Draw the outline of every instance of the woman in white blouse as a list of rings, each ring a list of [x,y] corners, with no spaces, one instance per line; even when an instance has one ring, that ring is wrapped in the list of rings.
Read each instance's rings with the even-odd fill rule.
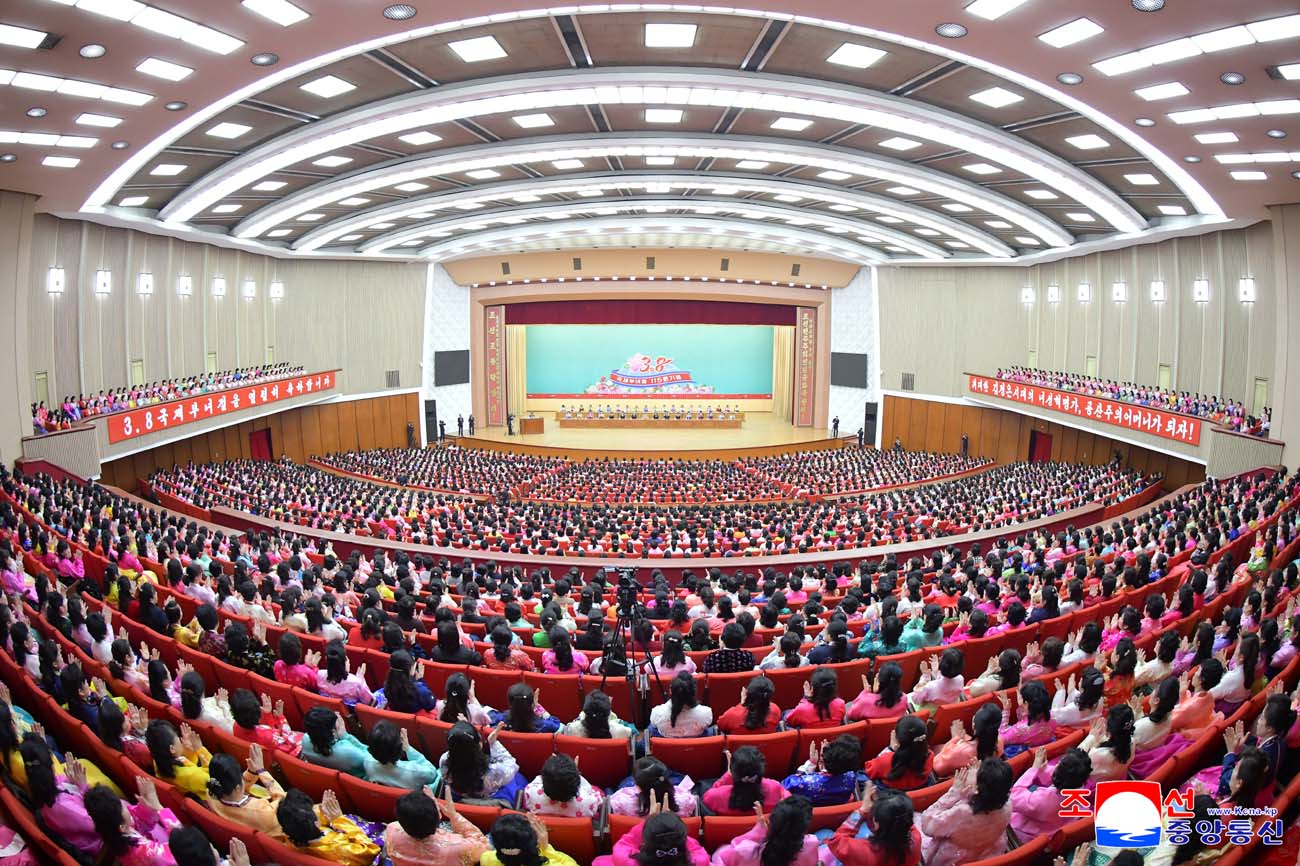
[[[1209,690],[1216,702],[1216,708],[1225,713],[1230,713],[1251,697],[1253,684],[1257,676],[1259,664],[1260,644],[1258,633],[1244,633],[1239,639],[1232,661],[1220,682]]]
[[[1087,752],[1092,765],[1091,782],[1121,780],[1127,777],[1134,751],[1133,739],[1135,727],[1134,712],[1128,704],[1118,704],[1110,709],[1105,718],[1098,718],[1094,720],[1089,734],[1080,745],[1080,749]]]
[[[650,723],[660,736],[672,738],[700,737],[713,724],[713,710],[698,703],[694,678],[690,674],[680,673],[673,680],[670,686],[670,700],[652,709],[650,716]]]
[[[1083,669],[1077,688],[1075,676],[1071,675],[1067,688],[1062,688],[1058,679],[1051,711],[1051,720],[1059,726],[1077,728],[1087,726],[1100,717],[1104,708],[1103,695],[1105,680],[1100,671],[1093,667]]]

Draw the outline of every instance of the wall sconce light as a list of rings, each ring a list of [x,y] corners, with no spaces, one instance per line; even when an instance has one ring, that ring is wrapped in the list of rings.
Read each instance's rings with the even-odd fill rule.
[[[1151,281],[1150,288],[1150,298],[1153,303],[1164,303],[1167,299],[1167,287],[1164,280],[1157,279]]]
[[[1061,286],[1054,284],[1047,286],[1047,293],[1046,291],[1047,301],[1051,304],[1058,304],[1061,300]]]
[[[192,277],[187,274],[181,274],[177,276],[176,285],[176,292],[179,297],[190,297],[193,293],[193,286]]]
[[[1021,302],[1026,305],[1032,305],[1036,299],[1036,290],[1032,287],[1024,287],[1021,291]]]
[[[137,294],[140,296],[152,296],[154,292],[154,282],[152,273],[148,272],[142,272],[138,274],[137,283]]]
[[[1092,292],[1091,284],[1087,282],[1080,282],[1077,288],[1077,301],[1086,304],[1091,302]]]
[[[246,279],[243,283],[241,293],[242,297],[247,300],[252,300],[256,298],[256,282],[252,279]]]
[[[271,300],[276,301],[282,300],[285,295],[285,290],[284,283],[279,280],[273,280],[269,285],[268,290],[268,294]]]
[[[102,269],[95,272],[94,285],[94,294],[101,296],[106,296],[111,294],[112,284],[112,271]]]
[[[212,283],[212,288],[211,293],[214,298],[225,298],[227,290],[227,280],[223,277],[214,277]]]
[[[48,294],[55,295],[60,295],[64,293],[66,276],[64,268],[50,267],[47,272],[46,289]]]
[[[1254,277],[1244,277],[1239,280],[1238,287],[1238,293],[1239,301],[1244,304],[1252,304],[1256,302],[1257,298],[1257,286]]]
[[[1194,280],[1192,288],[1192,297],[1194,302],[1204,304],[1210,302],[1210,281],[1205,278],[1199,278]]]
[[[1127,284],[1123,281],[1117,281],[1112,284],[1112,300],[1116,303],[1126,303],[1127,299]]]

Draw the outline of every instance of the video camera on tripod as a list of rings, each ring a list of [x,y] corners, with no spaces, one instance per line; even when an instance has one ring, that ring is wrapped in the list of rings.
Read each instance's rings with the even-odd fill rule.
[[[621,618],[632,618],[638,611],[638,607],[640,587],[635,578],[636,571],[634,567],[622,566],[617,569],[619,573],[617,588],[617,595],[618,613]]]

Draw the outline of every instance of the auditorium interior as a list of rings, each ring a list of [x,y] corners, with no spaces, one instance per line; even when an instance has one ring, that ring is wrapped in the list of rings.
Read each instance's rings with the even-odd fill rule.
[[[0,484],[0,866],[1293,866],[1300,858],[1300,147],[1300,10],[1292,0],[927,0],[753,0],[742,5],[410,0],[6,0],[0,7]]]

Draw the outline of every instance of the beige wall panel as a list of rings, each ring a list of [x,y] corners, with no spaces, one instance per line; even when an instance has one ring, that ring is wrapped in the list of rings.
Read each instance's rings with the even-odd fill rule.
[[[1273,274],[1273,246],[1268,223],[1251,227],[1071,258],[1035,267],[915,268],[879,268],[882,387],[897,390],[902,372],[916,373],[916,392],[950,396],[961,394],[961,371],[994,372],[998,367],[1027,363],[1030,350],[1037,350],[1039,367],[1083,372],[1089,355],[1097,356],[1100,376],[1155,384],[1160,364],[1171,365],[1176,388],[1251,401],[1255,379],[1272,377],[1276,341],[1272,337],[1277,291]],[[1256,278],[1259,300],[1253,305],[1238,302],[1237,282],[1243,275]],[[1211,280],[1211,302],[1197,305],[1191,301],[1192,280],[1202,276]],[[1161,304],[1150,301],[1150,281],[1156,277],[1166,280],[1168,300]],[[1110,287],[1119,279],[1128,284],[1128,302],[1114,303]],[[1027,285],[1037,289],[1037,303],[1027,307],[1020,302],[1020,290]],[[1080,281],[1092,286],[1092,302],[1082,305],[1076,298]],[[1061,303],[1054,305],[1045,300],[1049,284],[1061,285]]]
[[[396,370],[404,387],[420,385],[426,265],[414,263],[281,260],[128,230],[41,215],[36,218],[31,235],[32,264],[27,273],[24,324],[32,337],[19,400],[29,403],[35,370],[48,372],[51,398],[127,385],[131,359],[144,359],[146,381],[196,374],[204,369],[207,351],[216,351],[219,369],[263,363],[270,345],[276,359],[316,370],[339,368],[342,393],[367,393],[386,389],[385,371]],[[63,296],[49,296],[44,285],[49,266],[64,267],[68,284]],[[112,294],[98,299],[93,292],[94,271],[102,266],[113,272]],[[142,299],[136,292],[137,275],[144,269],[154,275],[154,296]],[[269,282],[278,278],[286,284],[286,299],[276,303],[269,300]],[[217,300],[211,296],[212,278],[219,274],[227,279],[227,297]],[[176,294],[177,275],[190,275],[194,294],[183,299]],[[240,296],[244,279],[255,279],[258,295],[251,301]]]

